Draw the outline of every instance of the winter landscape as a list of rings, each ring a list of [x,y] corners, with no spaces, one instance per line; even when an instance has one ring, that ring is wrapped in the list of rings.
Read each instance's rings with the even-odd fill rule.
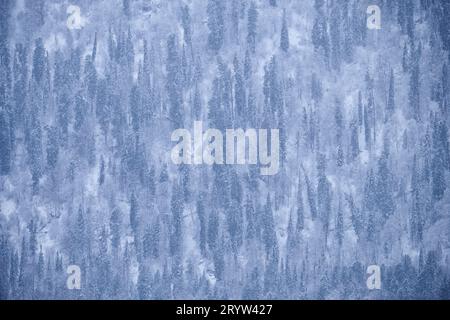
[[[0,0],[0,299],[419,299],[450,299],[450,155],[448,127],[450,123],[450,2],[437,0],[93,0]],[[244,134],[235,146],[231,133]]]

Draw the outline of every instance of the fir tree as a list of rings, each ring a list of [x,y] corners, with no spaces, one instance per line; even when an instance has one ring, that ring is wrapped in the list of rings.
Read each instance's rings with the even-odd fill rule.
[[[280,44],[280,48],[285,52],[288,52],[289,48],[289,35],[286,18],[286,10],[283,10],[283,15],[281,33]]]

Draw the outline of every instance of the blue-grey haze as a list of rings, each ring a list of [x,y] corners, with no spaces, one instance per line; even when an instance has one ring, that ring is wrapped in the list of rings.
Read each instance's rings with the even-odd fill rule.
[[[450,159],[448,130],[450,109],[449,76],[450,38],[450,1],[431,0],[307,0],[175,0],[0,0],[0,299],[376,299],[450,299]],[[276,128],[280,130],[280,172],[275,176],[262,176],[257,165],[175,166],[170,160],[171,132],[179,127],[190,130],[197,119],[212,128]],[[381,266],[381,290],[368,290],[366,269],[370,265]],[[78,265],[81,270],[81,289],[70,290],[66,285],[68,265]],[[378,5],[381,11],[381,29],[367,29],[367,6]]]

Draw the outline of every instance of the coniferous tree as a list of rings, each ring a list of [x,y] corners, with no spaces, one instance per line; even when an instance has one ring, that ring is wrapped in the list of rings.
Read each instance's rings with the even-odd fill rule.
[[[255,53],[256,48],[256,44],[257,26],[258,12],[254,1],[252,1],[248,10],[247,34],[247,43],[249,48],[252,53]]]
[[[0,175],[8,175],[11,169],[11,160],[12,148],[10,139],[11,135],[10,131],[9,120],[5,112],[0,110]]]
[[[441,4],[442,6],[442,14],[440,18],[440,22],[439,27],[440,34],[444,48],[448,51],[450,51],[450,22],[446,18],[450,12],[450,4],[446,2]]]
[[[197,202],[196,208],[200,226],[199,236],[200,250],[203,256],[206,254],[207,229],[207,218],[205,210],[203,203],[203,197],[201,197]]]
[[[209,29],[208,40],[208,48],[217,53],[222,48],[224,41],[225,26],[223,14],[225,5],[223,1],[217,0],[208,0],[207,10],[208,18],[207,24]]]
[[[9,247],[8,241],[7,241],[6,237],[2,235],[0,238],[0,266],[2,266],[2,268],[3,272],[1,272],[0,277],[0,299],[3,300],[7,300],[9,295],[9,289],[10,291],[8,278],[10,271],[8,267],[8,262],[10,258]]]
[[[239,44],[239,40],[240,22],[239,9],[240,11],[240,0],[232,0],[231,7],[231,27],[232,35],[235,39],[237,44]]]
[[[183,121],[183,105],[181,87],[180,60],[178,52],[178,48],[175,35],[170,35],[167,42],[167,62],[166,66],[167,76],[166,89],[167,89],[170,106],[169,113],[170,119],[173,123],[175,127],[182,127]]]
[[[323,10],[323,0],[315,0],[316,17],[313,25],[311,38],[315,49],[318,50],[322,49],[323,51],[325,62],[327,66],[329,65],[330,53],[330,38],[328,32],[328,28],[327,24],[326,17]]]
[[[278,259],[278,245],[275,230],[275,224],[273,216],[272,205],[270,195],[268,195],[266,203],[264,208],[263,225],[263,238],[265,250],[267,257],[272,258]]]
[[[13,73],[14,77],[13,84],[13,96],[15,104],[15,109],[14,113],[15,121],[17,125],[21,125],[24,116],[23,112],[25,109],[26,96],[27,92],[28,69],[27,65],[28,65],[26,49],[22,44],[16,44],[15,48],[13,66]]]
[[[123,0],[122,3],[123,9],[123,13],[124,11],[125,16],[129,18],[131,14],[130,0]]]
[[[390,171],[389,166],[389,145],[386,138],[383,152],[378,162],[377,180],[376,185],[377,183],[376,199],[378,207],[380,214],[385,220],[393,214],[395,210],[395,203],[393,197],[392,185],[394,184],[394,179]]]
[[[283,13],[282,26],[281,30],[280,47],[284,52],[288,52],[289,48],[289,33],[287,25],[286,16],[286,10],[284,10]]]
[[[365,216],[364,217],[366,228],[367,237],[369,240],[373,240],[377,229],[375,225],[375,215],[377,202],[376,195],[376,182],[374,176],[372,168],[368,174],[365,184],[364,189],[363,210]]]
[[[100,163],[100,170],[98,182],[100,186],[103,185],[103,184],[105,180],[105,163],[103,157],[104,156],[101,156]]]
[[[331,16],[330,24],[329,29],[330,27],[330,36],[331,58],[331,66],[335,71],[339,71],[341,66],[342,57],[341,56],[341,45],[342,41],[341,36],[341,23],[342,19],[341,17],[341,13],[338,8]]]
[[[25,31],[27,39],[43,26],[45,22],[45,16],[46,12],[45,1],[43,0],[25,0],[24,2],[25,10],[25,14],[24,19],[27,21],[24,24]]]
[[[341,199],[339,199],[338,209],[337,212],[335,228],[336,232],[336,236],[338,241],[339,246],[342,246],[344,237],[344,223],[343,210],[341,204]]]
[[[244,116],[244,113],[246,109],[246,96],[243,78],[241,72],[239,63],[236,56],[235,56],[234,63],[234,107],[236,111],[236,114],[239,118]]]
[[[195,86],[193,107],[193,111],[195,118],[199,120],[201,119],[202,111],[202,98],[200,95],[200,91],[197,83]]]
[[[244,70],[244,76],[247,81],[250,79],[252,71],[251,59],[249,50],[247,49],[245,53]]]
[[[420,178],[418,172],[416,156],[414,156],[412,172],[411,185],[411,210],[410,208],[411,215],[411,237],[414,243],[419,243],[422,241],[423,233],[423,221],[421,205],[420,192]]]
[[[172,221],[170,229],[170,252],[171,256],[175,256],[181,254],[182,239],[183,209],[184,211],[183,195],[180,186],[176,185],[175,184],[172,190],[171,205],[171,212],[172,216],[171,219]]]
[[[437,201],[442,200],[447,184],[445,178],[445,174],[449,167],[449,155],[448,130],[446,124],[436,118],[433,125],[432,144],[431,176],[432,178],[432,191],[433,199]]]
[[[409,101],[411,112],[412,118],[417,121],[421,121],[421,115],[420,106],[421,102],[420,91],[420,63],[421,49],[421,45],[419,44],[418,48],[414,49],[412,53],[412,62],[410,78],[409,97]]]
[[[49,127],[48,129],[47,127],[47,147],[46,151],[47,155],[47,165],[50,169],[54,169],[56,166],[58,160],[59,154],[59,137],[57,128],[53,127]]]
[[[353,120],[350,124],[350,132],[351,130],[350,137],[350,151],[349,158],[350,156],[350,161],[354,161],[358,156],[360,153],[359,138],[359,134],[358,125],[356,120]]]
[[[38,38],[35,42],[35,47],[33,55],[33,60],[32,77],[37,83],[37,84],[41,85],[41,82],[44,76],[45,68],[45,49],[44,47],[42,38]]]
[[[121,238],[121,233],[120,229],[121,223],[121,214],[122,216],[120,209],[117,208],[113,209],[113,210],[111,214],[110,221],[111,242],[113,249],[117,251],[119,249]]]
[[[297,215],[296,230],[297,232],[303,230],[305,226],[304,208],[303,203],[302,187],[302,183],[299,176],[298,188],[297,193]]]
[[[137,199],[134,192],[131,194],[130,205],[130,225],[135,235],[139,234],[138,233],[139,219],[139,211]]]
[[[184,34],[184,40],[187,45],[190,46],[192,45],[192,40],[191,19],[189,6],[185,5],[182,9],[182,23]]]
[[[395,82],[393,70],[392,68],[390,73],[389,88],[388,94],[387,111],[389,117],[395,110],[395,85],[394,80]]]

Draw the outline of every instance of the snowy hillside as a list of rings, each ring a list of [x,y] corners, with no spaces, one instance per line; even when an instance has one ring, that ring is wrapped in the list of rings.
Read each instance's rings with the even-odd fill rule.
[[[450,299],[450,179],[449,116],[450,2],[431,0],[307,0],[172,0],[0,0],[0,299]],[[196,121],[203,121],[204,129],[280,129],[280,167],[277,175],[260,175],[260,165],[175,165],[171,159],[171,132],[182,127],[192,132]],[[371,290],[367,285],[367,266],[381,267],[381,289]],[[67,285],[67,267],[78,266],[81,272],[80,289],[71,290]],[[368,6],[380,7],[380,29],[367,28]]]

